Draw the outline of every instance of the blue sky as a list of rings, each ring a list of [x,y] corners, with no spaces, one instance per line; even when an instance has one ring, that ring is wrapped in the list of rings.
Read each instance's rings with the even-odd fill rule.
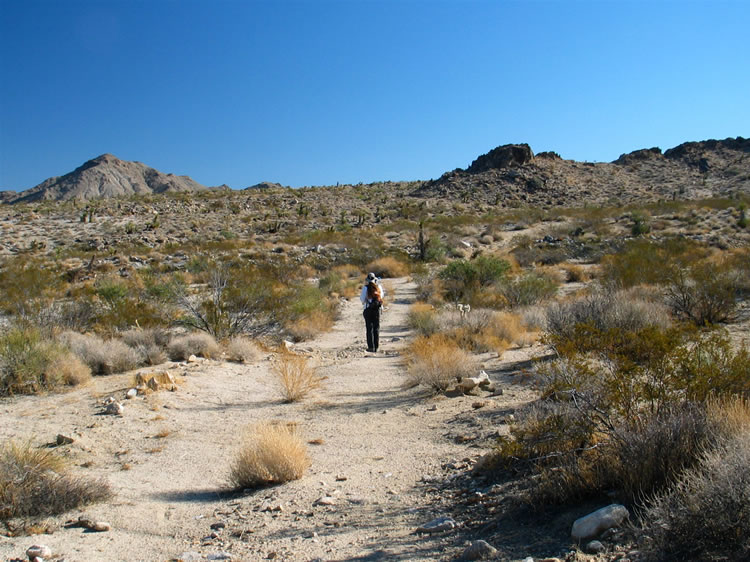
[[[466,167],[477,156],[501,144],[527,142],[535,152],[553,150],[570,159],[609,162],[625,152],[654,145],[666,149],[686,141],[750,135],[750,1],[654,1],[309,0],[243,1],[139,0],[83,1],[0,0],[0,189],[28,189],[50,176],[64,174],[105,151],[124,159],[141,161],[162,171],[189,176],[203,184],[242,188],[264,180],[293,186],[436,178],[455,167]]]

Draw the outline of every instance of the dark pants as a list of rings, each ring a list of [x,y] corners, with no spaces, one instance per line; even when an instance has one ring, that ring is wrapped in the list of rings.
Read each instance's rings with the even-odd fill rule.
[[[374,308],[366,307],[363,313],[365,321],[368,350],[373,351],[377,351],[379,344],[379,338],[380,318],[381,308]]]

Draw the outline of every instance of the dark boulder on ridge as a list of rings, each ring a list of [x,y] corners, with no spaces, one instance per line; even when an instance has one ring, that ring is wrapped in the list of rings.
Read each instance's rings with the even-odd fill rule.
[[[486,154],[480,156],[465,170],[472,174],[484,172],[493,169],[500,169],[512,167],[521,166],[531,162],[534,156],[532,151],[528,144],[510,144],[497,147]]]

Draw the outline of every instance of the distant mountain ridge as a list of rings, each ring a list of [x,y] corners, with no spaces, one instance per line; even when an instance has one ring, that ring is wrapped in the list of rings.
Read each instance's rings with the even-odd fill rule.
[[[53,200],[57,201],[76,200],[88,201],[93,199],[162,193],[167,192],[202,191],[212,189],[196,182],[187,176],[177,176],[173,174],[165,174],[140,162],[124,161],[110,154],[104,154],[85,163],[68,174],[50,178],[32,188],[16,194],[6,195],[6,202],[13,203],[33,202],[43,200]]]
[[[546,206],[619,205],[633,202],[675,198],[692,199],[733,195],[739,193],[750,194],[750,139],[739,137],[686,143],[662,152],[660,148],[641,149],[621,156],[612,163],[590,163],[563,159],[555,152],[545,152],[534,155],[528,144],[513,144],[500,146],[477,158],[465,169],[457,169],[443,174],[439,179],[425,182],[412,192],[413,196],[481,201],[493,205],[511,206],[526,205]]]

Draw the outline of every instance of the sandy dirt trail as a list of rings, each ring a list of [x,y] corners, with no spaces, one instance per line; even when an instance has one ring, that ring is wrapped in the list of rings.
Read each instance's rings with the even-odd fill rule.
[[[133,373],[96,378],[89,387],[65,394],[13,398],[0,403],[0,439],[14,438],[40,444],[54,441],[57,433],[74,437],[74,443],[60,448],[72,461],[75,474],[105,478],[117,493],[112,501],[49,520],[54,533],[30,537],[0,537],[0,558],[23,558],[27,547],[37,542],[49,546],[57,558],[67,561],[170,560],[190,551],[196,560],[230,556],[232,560],[448,560],[451,542],[448,537],[426,537],[412,533],[416,528],[441,514],[426,492],[432,480],[444,477],[443,464],[482,452],[447,437],[445,424],[470,410],[475,397],[431,398],[419,389],[405,389],[400,351],[410,335],[406,323],[407,309],[414,299],[414,286],[405,279],[390,280],[391,292],[382,322],[380,353],[365,353],[364,326],[358,297],[345,302],[333,330],[296,347],[297,352],[311,356],[326,379],[323,389],[300,403],[282,404],[271,370],[272,356],[267,353],[251,365],[214,361],[165,365],[140,372],[166,370],[182,378],[177,392],[164,391],[126,401],[123,417],[101,415],[101,401],[109,395],[122,400],[133,379]],[[227,493],[227,476],[244,427],[261,420],[296,421],[309,445],[312,464],[301,480],[242,494]],[[77,528],[61,528],[61,524],[82,514],[112,524],[109,532],[93,533]],[[322,497],[329,497],[331,505],[315,504]]]

